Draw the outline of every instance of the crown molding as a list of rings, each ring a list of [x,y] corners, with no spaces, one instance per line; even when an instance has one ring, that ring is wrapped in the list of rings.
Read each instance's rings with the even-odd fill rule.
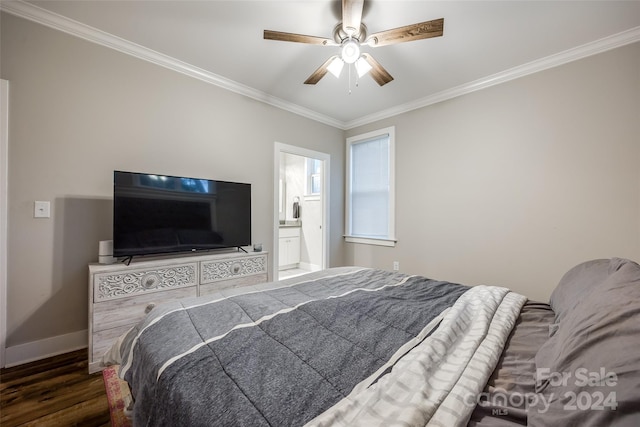
[[[21,0],[1,0],[0,10],[72,35],[178,72],[225,89],[310,119],[342,130],[346,130],[398,115],[506,82],[590,56],[640,41],[640,26],[573,48],[449,89],[434,94],[408,103],[403,104],[346,122],[336,119],[247,86],[121,38]]]
[[[242,84],[145,47],[103,31],[21,0],[4,1],[0,1],[0,10],[43,25],[132,56],[172,70],[239,94],[333,127],[344,129],[344,122],[322,114]]]
[[[424,98],[383,110],[345,123],[346,130],[391,117],[431,105],[503,83],[587,57],[640,41],[640,26],[604,38],[533,61],[453,88],[442,91]]]

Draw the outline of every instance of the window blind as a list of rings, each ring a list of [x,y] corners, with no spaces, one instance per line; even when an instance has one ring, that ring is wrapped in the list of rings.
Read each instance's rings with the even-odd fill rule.
[[[389,223],[390,207],[390,139],[387,133],[374,138],[351,144],[350,204],[351,208],[350,229],[350,235],[357,237],[379,238],[384,239],[390,237]]]

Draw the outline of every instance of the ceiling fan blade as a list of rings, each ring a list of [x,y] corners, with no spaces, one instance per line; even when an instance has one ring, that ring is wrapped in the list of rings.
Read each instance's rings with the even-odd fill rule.
[[[335,58],[337,58],[337,54],[328,59],[316,70],[308,77],[304,84],[314,85],[328,73],[328,67]]]
[[[429,38],[443,36],[444,17],[435,20],[414,24],[398,28],[375,33],[366,38],[365,42],[373,47],[383,46],[393,44]]]
[[[382,86],[390,82],[394,79],[372,56],[366,53],[363,53],[362,56],[372,68],[369,73],[374,80],[381,86]]]
[[[342,0],[342,28],[345,33],[352,36],[356,35],[360,32],[361,22],[364,0]]]
[[[332,39],[314,36],[303,35],[299,34],[282,32],[269,30],[264,30],[264,39],[292,42],[296,42],[309,44],[326,45],[337,45],[337,43]]]

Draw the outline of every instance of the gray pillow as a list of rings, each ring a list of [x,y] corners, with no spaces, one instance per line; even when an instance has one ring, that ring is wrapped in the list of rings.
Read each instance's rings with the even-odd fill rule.
[[[532,399],[528,411],[528,426],[568,425],[575,426],[640,426],[640,266],[633,261],[616,258],[608,261],[608,268],[602,259],[586,263],[566,275],[565,288],[553,293],[552,299],[560,311],[560,321],[557,325],[557,332],[536,353],[536,393],[528,398]],[[580,293],[580,283],[584,284],[586,292]]]
[[[619,258],[611,259],[598,259],[589,261],[579,264],[568,271],[561,279],[557,286],[552,293],[549,303],[556,315],[556,323],[561,321],[565,315],[575,309],[576,305],[588,295],[609,276],[619,268],[623,263],[629,261]]]

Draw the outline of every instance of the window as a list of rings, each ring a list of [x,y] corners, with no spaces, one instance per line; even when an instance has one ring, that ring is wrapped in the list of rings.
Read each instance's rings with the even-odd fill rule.
[[[306,194],[307,196],[311,195],[315,196],[319,195],[321,191],[322,169],[322,161],[318,159],[308,158],[306,160]]]
[[[363,243],[390,246],[396,246],[394,219],[395,215],[394,172],[395,144],[395,127],[390,127],[381,130],[347,138],[347,190],[346,213],[346,242]]]

